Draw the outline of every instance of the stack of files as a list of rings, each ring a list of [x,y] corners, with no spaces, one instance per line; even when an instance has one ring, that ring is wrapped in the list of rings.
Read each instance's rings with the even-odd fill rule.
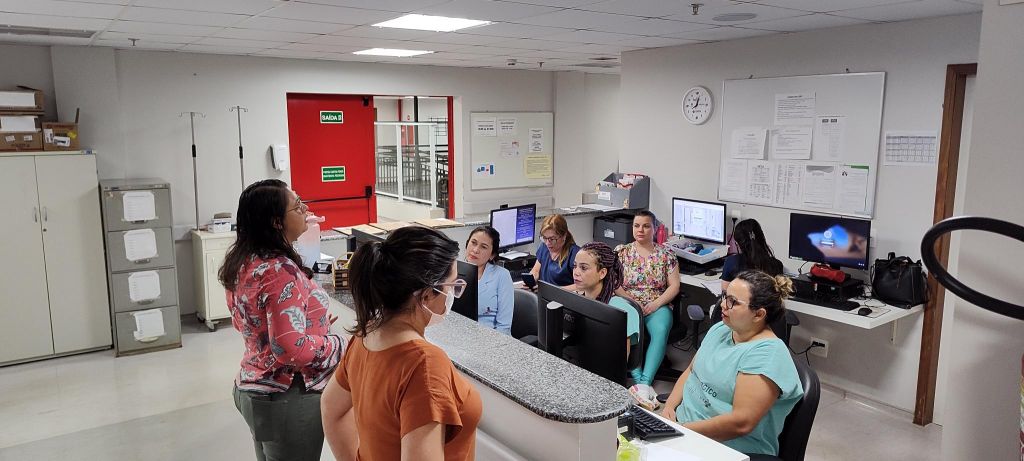
[[[444,218],[440,218],[436,219],[422,219],[414,221],[416,223],[428,227],[436,229],[457,227],[461,227],[465,226],[464,224],[459,222]]]
[[[360,225],[356,226],[353,226],[350,228],[373,235],[381,235],[386,233],[386,231],[379,228],[368,225]]]

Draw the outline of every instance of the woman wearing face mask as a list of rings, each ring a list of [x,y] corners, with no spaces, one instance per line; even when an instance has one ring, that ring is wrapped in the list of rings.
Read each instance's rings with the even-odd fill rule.
[[[234,403],[251,430],[258,460],[320,460],[324,437],[319,416],[321,392],[339,362],[344,343],[339,336],[328,333],[333,320],[327,310],[329,303],[327,294],[310,279],[311,271],[304,267],[292,244],[306,229],[307,208],[283,181],[265,180],[249,185],[239,197],[237,237],[217,275],[225,288],[233,325],[243,336],[245,348],[240,370],[235,379]],[[288,424],[278,424],[279,419],[287,419]]]
[[[670,304],[679,292],[680,278],[676,255],[663,245],[655,243],[653,239],[657,221],[653,213],[647,210],[636,213],[632,226],[634,242],[615,248],[624,268],[624,282],[616,294],[632,300],[641,306],[644,314],[645,330],[650,339],[642,366],[630,371],[635,384],[629,389],[639,405],[653,410],[658,407],[657,395],[651,386],[655,374],[663,361],[667,346],[668,334],[673,322]]]
[[[537,260],[531,272],[537,280],[544,281],[565,288],[573,287],[573,268],[576,255],[580,248],[576,244],[564,217],[557,214],[546,216],[541,224],[540,235],[543,244],[537,248]]]
[[[804,393],[789,349],[772,331],[769,325],[785,313],[784,301],[792,292],[792,282],[784,276],[772,276],[757,270],[740,272],[728,286],[723,304],[723,321],[711,327],[691,363],[677,381],[667,401],[663,416],[743,453],[777,456],[779,448],[778,438],[787,416]]]
[[[631,345],[637,344],[639,331],[639,312],[624,298],[614,295],[615,291],[621,286],[623,269],[614,250],[604,243],[598,242],[590,242],[582,246],[576,257],[573,273],[574,283],[577,293],[587,298],[600,301],[627,313],[626,338],[627,358]]]
[[[760,270],[772,276],[783,275],[783,264],[777,259],[767,242],[760,224],[755,219],[746,219],[736,224],[733,233],[733,238],[740,252],[727,257],[724,262],[721,276],[723,292],[727,289],[729,282],[733,280],[737,274],[745,270]]]
[[[443,320],[450,310],[455,298],[461,296],[467,283],[456,278],[457,243],[435,230],[419,227],[405,227],[392,232],[386,241],[366,244],[357,251],[350,264],[350,276],[357,320],[353,337],[335,374],[325,389],[322,402],[323,429],[335,458],[339,460],[395,460],[460,461],[473,459],[475,451],[475,433],[482,411],[480,396],[470,383],[458,373],[444,351],[424,339],[425,328]]]
[[[500,236],[497,230],[489,226],[480,226],[472,231],[466,243],[466,261],[478,267],[478,323],[501,332],[510,335],[514,309],[514,299],[512,278],[508,270],[493,263],[497,258],[500,241]]]

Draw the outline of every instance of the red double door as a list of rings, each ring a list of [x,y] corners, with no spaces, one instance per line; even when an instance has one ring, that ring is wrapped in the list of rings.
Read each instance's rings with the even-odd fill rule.
[[[375,175],[374,109],[372,96],[290,93],[286,96],[290,148],[292,188],[316,215],[327,218],[320,228],[348,226],[376,222]]]

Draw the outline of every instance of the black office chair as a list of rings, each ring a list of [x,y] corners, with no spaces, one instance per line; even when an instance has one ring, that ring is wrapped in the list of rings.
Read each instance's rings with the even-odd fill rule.
[[[539,308],[537,295],[530,291],[519,289],[514,290],[514,307],[513,318],[511,326],[511,336],[533,346],[539,345],[538,334],[538,328]]]
[[[779,436],[779,456],[757,455],[750,455],[751,461],[800,461],[804,459],[807,445],[820,399],[820,381],[815,372],[805,363],[797,358],[794,359],[799,379],[804,390],[804,395],[796,404],[786,419],[782,431]]]

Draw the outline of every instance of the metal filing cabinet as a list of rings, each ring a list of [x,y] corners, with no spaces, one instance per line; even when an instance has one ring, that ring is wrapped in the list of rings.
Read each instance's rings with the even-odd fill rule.
[[[181,347],[181,328],[169,184],[160,178],[133,179],[105,180],[100,182],[107,261],[107,276],[113,325],[115,351],[118,356]]]

